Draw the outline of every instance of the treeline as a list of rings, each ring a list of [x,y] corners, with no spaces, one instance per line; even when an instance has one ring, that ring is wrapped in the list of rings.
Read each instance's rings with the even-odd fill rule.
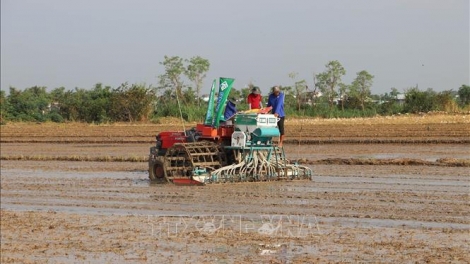
[[[314,75],[313,89],[309,89],[305,80],[296,80],[297,73],[293,72],[288,75],[295,85],[283,88],[286,92],[286,99],[287,111],[292,115],[329,117],[360,117],[379,115],[389,115],[403,113],[414,113],[434,111],[456,112],[468,108],[470,97],[470,86],[462,85],[457,92],[452,90],[437,93],[430,88],[425,91],[421,91],[416,87],[405,89],[405,94],[400,94],[396,88],[391,88],[391,92],[379,95],[372,94],[371,88],[375,77],[366,70],[362,70],[356,73],[355,79],[350,84],[342,82],[342,77],[346,74],[346,70],[338,60],[327,62],[324,71]]]
[[[338,98],[332,102],[326,97],[320,97],[307,99],[308,103],[301,103],[299,109],[299,97],[295,97],[291,94],[286,95],[287,112],[291,115],[296,116],[313,116],[329,118],[369,117],[379,115],[384,116],[409,113],[412,114],[434,112],[432,111],[451,113],[470,111],[470,86],[466,85],[462,85],[456,92],[451,90],[440,92],[436,92],[432,89],[428,89],[423,91],[415,87],[406,89],[404,95],[394,91],[379,95],[372,94],[362,101],[355,95],[349,95]],[[300,102],[306,102],[305,97],[301,97]]]
[[[3,90],[0,96],[2,124],[8,121],[51,122],[68,122],[72,121],[94,123],[147,121],[158,122],[159,118],[168,116],[180,118],[180,114],[187,121],[201,121],[205,114],[207,103],[201,99],[190,89],[184,91],[180,100],[181,114],[179,110],[178,101],[171,91],[167,90],[161,95],[157,96],[158,89],[150,86],[135,84],[123,84],[116,88],[97,84],[90,89],[82,89],[66,90],[62,87],[47,92],[46,87],[33,87],[22,90],[11,88],[8,97]],[[456,112],[470,109],[470,86],[462,85],[457,92],[448,91],[436,92],[431,89],[423,91],[416,88],[409,88],[404,95],[404,101],[397,98],[398,94],[373,95],[363,105],[356,97],[350,97],[342,103],[341,99],[331,107],[328,98],[322,96],[311,100],[306,97],[300,96],[302,102],[298,108],[299,97],[294,94],[291,87],[282,87],[286,94],[285,110],[289,116],[332,117],[364,117],[378,115],[387,115],[435,111]],[[248,108],[243,99],[249,92],[250,88],[244,88],[240,90],[233,89],[231,97],[239,98],[238,110],[244,110]]]
[[[60,87],[48,92],[46,87],[35,86],[21,90],[11,87],[8,96],[4,90],[0,90],[0,120],[3,125],[9,121],[44,122],[79,122],[98,123],[121,122],[158,122],[161,117],[173,117],[182,118],[187,121],[203,121],[208,102],[200,96],[201,85],[210,66],[209,61],[198,56],[187,60],[177,56],[171,57],[165,56],[165,60],[159,64],[165,67],[165,72],[159,76],[159,84],[155,87],[144,84],[132,84],[124,83],[118,87],[105,86],[99,83],[89,89],[77,88],[70,90]],[[341,83],[341,77],[347,73],[338,61],[331,61],[326,66],[324,72],[315,75],[313,88],[309,89],[305,80],[296,80],[297,73],[289,73],[294,85],[281,87],[286,94],[285,109],[288,116],[331,117],[361,117],[435,111],[454,112],[470,110],[470,85],[463,85],[456,91],[450,90],[437,93],[431,89],[423,91],[415,87],[406,89],[404,94],[399,94],[397,89],[392,88],[390,93],[375,95],[370,92],[374,76],[364,70],[359,72],[351,84]],[[232,88],[230,97],[238,100],[237,110],[247,110],[245,99],[254,84],[240,89]],[[266,93],[263,99],[267,99]]]
[[[1,113],[2,121],[30,121],[43,122],[48,121],[59,122],[70,121],[103,123],[104,122],[123,122],[144,121],[152,113],[155,96],[154,90],[150,87],[143,85],[129,85],[126,83],[116,88],[112,88],[101,84],[97,84],[91,89],[78,89],[66,91],[64,87],[57,88],[48,93],[45,87],[41,87],[35,86],[22,91],[15,88],[10,88],[9,96],[5,96],[5,92],[1,90]]]

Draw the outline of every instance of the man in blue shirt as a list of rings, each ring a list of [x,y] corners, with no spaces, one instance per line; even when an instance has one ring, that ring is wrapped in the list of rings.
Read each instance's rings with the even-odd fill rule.
[[[224,118],[226,122],[227,121],[231,119],[237,112],[236,105],[237,103],[235,99],[233,98],[232,98],[227,101],[227,102],[224,114]]]
[[[277,124],[280,132],[280,137],[278,146],[282,148],[284,137],[284,121],[285,117],[284,106],[284,97],[285,97],[284,93],[280,91],[280,87],[275,85],[272,89],[272,93],[269,95],[268,100],[267,107],[272,107],[272,114],[274,114],[279,120]]]

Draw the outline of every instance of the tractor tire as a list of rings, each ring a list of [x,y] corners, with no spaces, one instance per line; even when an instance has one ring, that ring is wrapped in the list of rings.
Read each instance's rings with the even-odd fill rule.
[[[165,176],[164,164],[162,161],[158,160],[149,160],[149,177],[151,181],[161,183],[166,183],[167,181],[166,174]]]

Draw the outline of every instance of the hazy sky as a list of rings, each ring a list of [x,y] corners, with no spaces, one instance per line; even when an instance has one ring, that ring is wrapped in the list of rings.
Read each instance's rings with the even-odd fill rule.
[[[98,82],[115,87],[124,82],[157,85],[157,76],[164,72],[160,63],[166,55],[187,58],[199,55],[209,60],[211,65],[202,91],[209,91],[211,80],[220,77],[235,77],[235,88],[244,87],[251,81],[265,92],[273,85],[290,85],[294,82],[287,75],[294,71],[312,87],[314,74],[323,71],[330,60],[339,60],[348,72],[342,80],[349,84],[360,70],[366,70],[375,76],[372,92],[378,94],[389,92],[391,87],[396,87],[399,91],[418,84],[421,91],[430,87],[437,91],[457,89],[463,84],[469,84],[469,0],[263,0],[198,0],[1,0],[1,89],[7,90],[11,86],[22,89],[36,85],[47,86],[49,91],[62,85],[68,90],[78,88],[91,88]]]

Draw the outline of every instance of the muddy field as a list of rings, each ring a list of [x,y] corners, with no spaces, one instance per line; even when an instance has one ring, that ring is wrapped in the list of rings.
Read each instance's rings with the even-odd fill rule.
[[[470,116],[411,117],[346,120],[305,120],[288,122],[288,144],[284,147],[289,158],[303,161],[315,171],[311,181],[222,184],[194,187],[151,184],[148,180],[145,158],[156,132],[179,127],[175,125],[107,125],[100,126],[77,124],[9,124],[1,128],[1,263],[326,263],[331,262],[358,263],[425,263],[468,263],[470,259],[470,206],[469,202],[470,180]]]

